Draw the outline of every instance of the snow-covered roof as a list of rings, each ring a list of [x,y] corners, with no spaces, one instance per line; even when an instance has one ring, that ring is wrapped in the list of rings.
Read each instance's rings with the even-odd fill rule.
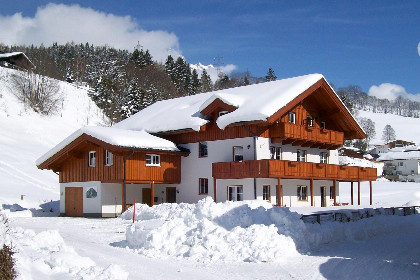
[[[10,53],[0,53],[0,58],[7,58],[23,54],[23,52],[14,52]]]
[[[416,159],[420,159],[420,151],[411,151],[409,152],[390,152],[382,154],[377,160],[380,161],[401,160]]]
[[[222,129],[231,124],[239,122],[254,121],[264,121],[314,84],[324,77],[320,74],[311,74],[302,76],[247,86],[227,89],[157,102],[132,116],[114,125],[114,126],[122,129],[143,130],[152,133],[190,129],[199,131],[201,126],[209,122],[200,112],[215,100],[219,99],[227,104],[237,107],[234,111],[221,116],[217,120],[217,125]]]
[[[60,151],[83,134],[86,134],[109,144],[121,147],[143,149],[170,151],[179,151],[175,144],[170,141],[154,136],[144,131],[137,131],[121,129],[113,127],[105,127],[87,126],[79,129],[65,139],[38,159],[35,164],[38,166]]]

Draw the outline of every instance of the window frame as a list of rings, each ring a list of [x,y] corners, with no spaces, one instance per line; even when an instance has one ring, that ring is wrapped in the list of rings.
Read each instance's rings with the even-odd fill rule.
[[[307,154],[306,150],[298,149],[297,150],[297,161],[300,162],[307,162]],[[299,154],[303,153],[303,157]],[[304,158],[303,159],[303,160],[300,159]]]
[[[161,166],[160,155],[156,154],[145,154],[145,165],[148,166]],[[150,163],[148,163],[148,157],[150,157]],[[158,163],[156,163],[156,159],[158,159]]]
[[[308,201],[308,186],[302,185],[298,185],[297,188],[297,200],[300,201]],[[305,195],[306,197],[303,196]],[[303,191],[304,190],[306,191]]]
[[[320,128],[322,129],[326,129],[326,122],[325,121],[321,121],[320,124]]]
[[[270,159],[272,159],[281,160],[282,158],[282,147],[275,146],[271,146],[269,147],[270,151]],[[274,153],[273,151],[274,149]]]
[[[208,178],[199,178],[199,195],[207,195],[208,193]],[[202,191],[204,190],[205,192]]]
[[[309,127],[313,127],[314,125],[314,119],[311,115],[307,115],[306,120],[306,126]]]
[[[227,201],[244,201],[243,194],[244,194],[243,189],[243,185],[229,185],[231,186],[227,186]],[[231,188],[233,190],[235,190],[235,192],[230,192]],[[234,199],[232,199],[231,200],[231,196],[232,194],[232,198],[234,197]],[[238,190],[241,190],[241,192],[238,192]],[[240,197],[241,197],[241,199],[237,199]]]
[[[329,160],[328,153],[326,152],[320,152],[320,163],[323,164],[328,164],[328,158]],[[325,155],[325,158],[322,156]]]
[[[96,151],[89,151],[88,156],[88,167],[96,167]],[[92,155],[94,156],[91,156]]]
[[[233,161],[236,162],[243,162],[244,160],[244,150],[243,146],[234,146],[232,147],[233,151],[232,149],[233,157]],[[237,148],[240,148],[242,152],[241,154],[238,154],[235,152]],[[243,157],[242,158],[241,160],[236,160],[236,155],[239,156]]]
[[[269,202],[271,202],[271,185],[263,185],[263,200]]]
[[[289,111],[288,116],[288,122],[294,124],[296,124],[296,113],[292,111]]]
[[[113,164],[113,153],[106,149],[105,152],[105,166],[112,166]]]
[[[208,157],[208,143],[206,142],[199,142],[198,145],[198,155],[199,153],[198,157],[200,158],[203,158]],[[201,152],[205,151],[205,154]],[[201,147],[204,147],[205,145],[205,149]]]

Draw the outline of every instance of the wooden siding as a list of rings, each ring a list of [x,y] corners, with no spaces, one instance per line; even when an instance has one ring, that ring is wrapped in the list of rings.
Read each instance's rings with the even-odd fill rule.
[[[75,155],[64,162],[61,168],[59,179],[60,183],[73,182],[99,181],[104,182],[122,182],[124,178],[124,170],[123,155],[113,155],[113,165],[109,166],[105,166],[105,149],[91,144],[82,151],[78,151]],[[145,156],[146,152],[142,151],[136,151],[134,155],[127,161],[127,182],[148,183],[154,180],[157,183],[180,183],[181,174],[181,155],[177,154],[161,154],[161,166],[145,166]],[[88,157],[89,151],[96,151],[96,162],[95,167],[88,167]],[[150,154],[160,154],[159,152],[150,152]],[[125,156],[129,156],[127,151]]]
[[[344,144],[344,133],[342,132],[324,129],[317,127],[309,127],[307,126],[294,124],[286,122],[282,122],[274,125],[270,127],[270,137],[273,138],[274,143],[277,137],[281,141],[289,141],[288,143],[296,142],[303,146],[305,142],[308,142],[307,146],[319,144],[324,144],[334,149]]]
[[[160,154],[160,166],[146,166],[145,162],[145,158],[146,152],[136,152],[127,162],[127,182],[147,183],[153,181],[156,183],[180,183],[181,179],[181,155],[164,154]],[[147,154],[158,154],[160,153],[147,152]]]
[[[375,181],[377,176],[376,168],[369,168],[354,166],[344,166],[338,165],[303,162],[276,160],[250,160],[252,161],[234,162],[225,162],[213,163],[212,170],[213,177],[217,179],[229,179],[252,178],[274,178],[279,177],[283,178],[328,179],[334,179],[346,181]]]
[[[213,121],[202,127],[202,128],[199,132],[193,131],[184,132],[182,133],[164,134],[156,135],[166,139],[178,144],[195,143],[195,142],[210,141],[240,138],[249,137],[253,136],[248,130],[260,137],[269,137],[269,133],[268,126],[253,124],[244,125],[229,126],[222,130],[220,129],[214,121]]]

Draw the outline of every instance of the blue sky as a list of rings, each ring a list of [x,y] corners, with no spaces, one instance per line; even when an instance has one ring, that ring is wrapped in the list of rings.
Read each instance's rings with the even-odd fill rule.
[[[103,28],[92,42],[105,42],[132,50],[136,42],[155,50],[155,57],[165,57],[162,53],[170,48],[186,57],[189,63],[214,64],[216,55],[222,57],[222,62],[240,72],[248,70],[255,76],[264,76],[269,67],[273,68],[278,78],[284,78],[312,73],[321,73],[338,88],[353,84],[360,85],[367,93],[371,86],[389,83],[405,87],[405,93],[420,94],[420,56],[416,48],[420,42],[420,1],[215,1],[87,1],[0,1],[0,26],[9,23],[13,34],[0,31],[0,42],[28,43],[31,39],[36,44],[62,40],[85,41],[87,37],[80,34],[80,30],[94,26],[93,31]],[[51,23],[37,30],[33,23],[36,19],[39,26],[43,17],[59,14],[57,6],[47,6],[48,3],[61,3],[60,8],[75,7],[71,4],[79,4],[78,9],[73,9],[75,22],[66,21],[63,15],[57,19],[57,24]],[[86,13],[93,20],[78,19],[75,15]],[[103,22],[108,20],[113,23],[108,26]],[[52,26],[57,26],[57,30],[51,31]],[[61,21],[67,24],[59,28]],[[19,18],[15,13],[21,13]]]

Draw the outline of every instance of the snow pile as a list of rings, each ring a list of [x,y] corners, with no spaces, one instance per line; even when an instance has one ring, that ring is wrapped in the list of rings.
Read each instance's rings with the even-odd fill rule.
[[[140,253],[150,257],[164,257],[169,255],[179,258],[187,258],[203,262],[222,261],[268,262],[281,262],[289,257],[298,255],[298,250],[306,252],[308,248],[305,238],[305,225],[300,219],[300,214],[290,212],[287,208],[273,207],[267,203],[235,202],[215,203],[209,196],[195,204],[165,204],[157,205],[151,208],[141,204],[136,204],[136,222],[127,228],[126,237],[129,246],[136,249]],[[120,217],[126,219],[132,219],[132,207]]]
[[[136,222],[127,227],[126,240],[130,248],[139,253],[149,257],[158,258],[172,256],[180,259],[185,258],[205,263],[217,261],[240,262],[286,262],[288,258],[304,254],[308,254],[324,245],[337,242],[360,241],[376,236],[394,232],[410,226],[414,219],[420,220],[418,215],[406,217],[381,215],[346,223],[336,222],[325,222],[318,224],[305,223],[300,219],[301,215],[291,211],[287,208],[273,207],[267,203],[247,202],[235,202],[215,203],[209,196],[195,204],[162,204],[151,207],[141,204],[136,204]],[[121,217],[127,220],[132,219],[133,208],[129,208]],[[345,215],[352,217],[354,210],[339,210]],[[376,214],[374,209],[362,209],[372,214]]]
[[[54,230],[43,231],[37,234],[32,230],[25,230],[21,228],[14,228],[11,231],[12,241],[16,252],[17,265],[17,269],[20,275],[20,279],[98,279],[106,280],[107,279],[114,279],[119,280],[128,279],[128,274],[119,265],[111,265],[106,268],[97,267],[95,262],[89,258],[80,256],[74,249],[66,244],[58,231]]]

